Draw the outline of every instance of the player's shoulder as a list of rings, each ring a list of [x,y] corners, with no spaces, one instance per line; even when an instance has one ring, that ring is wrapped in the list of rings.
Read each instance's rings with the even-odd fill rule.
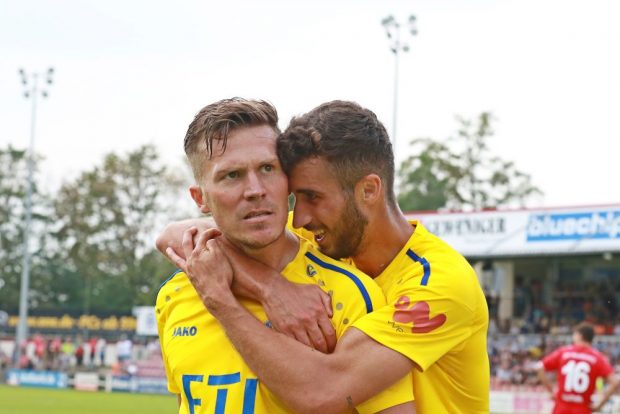
[[[315,276],[320,277],[319,285],[327,284],[329,288],[337,289],[342,293],[349,295],[359,294],[366,303],[369,312],[374,309],[373,303],[378,302],[384,302],[384,297],[383,292],[377,283],[370,277],[350,264],[331,258],[320,252],[313,244],[308,242],[304,247],[305,249],[303,256],[307,263],[306,268],[306,273],[313,278]]]
[[[415,226],[414,234],[408,242],[406,253],[412,261],[427,265],[438,273],[448,273],[452,274],[457,273],[467,273],[475,276],[475,272],[468,261],[457,251],[446,242],[426,229],[420,222],[414,220],[410,223]]]
[[[325,272],[333,273],[347,279],[359,278],[365,282],[367,281],[375,284],[371,278],[363,272],[351,264],[343,261],[334,259],[319,251],[315,245],[305,240],[301,240],[301,243],[304,244],[304,248],[303,255],[306,261]]]
[[[604,353],[592,346],[590,347],[589,348],[589,352],[598,359],[604,361],[608,361],[608,358]]]
[[[181,269],[177,269],[166,278],[160,286],[158,290],[157,297],[162,295],[169,291],[174,289],[180,285],[180,284],[184,284],[188,280],[186,275]]]
[[[407,287],[416,291],[416,296],[427,294],[433,297],[441,296],[460,308],[471,310],[477,319],[488,319],[483,314],[487,312],[487,305],[476,272],[470,264],[463,256],[430,232],[418,223],[413,235],[408,242],[404,252],[404,257],[401,261],[403,268],[400,272],[406,272],[403,276]]]
[[[572,344],[568,344],[559,347],[554,351],[553,352],[557,354],[562,354],[570,352],[575,352],[575,346]]]

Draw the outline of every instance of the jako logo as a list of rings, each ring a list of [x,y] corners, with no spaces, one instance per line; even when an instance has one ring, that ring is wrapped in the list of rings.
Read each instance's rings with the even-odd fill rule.
[[[174,328],[173,335],[172,334],[173,337],[178,336],[195,336],[197,332],[197,328],[194,326],[190,327],[180,327]]]
[[[579,213],[557,214],[539,214],[530,216],[527,231],[527,241],[571,240],[590,239],[611,239],[620,237],[620,210],[613,211],[587,212]]]

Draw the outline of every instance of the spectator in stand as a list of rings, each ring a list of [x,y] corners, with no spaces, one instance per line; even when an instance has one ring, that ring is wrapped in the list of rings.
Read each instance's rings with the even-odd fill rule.
[[[49,341],[48,346],[48,351],[50,355],[51,363],[51,369],[59,369],[61,351],[62,343],[60,336],[56,335],[53,339]]]
[[[84,355],[85,351],[84,350],[84,344],[81,338],[78,338],[77,341],[74,354],[77,366],[80,367],[83,365]]]
[[[34,369],[34,364],[31,358],[26,354],[22,354],[19,361],[19,368],[25,370],[30,370]]]
[[[75,350],[75,346],[71,337],[66,337],[64,341],[62,342],[61,347],[61,352],[59,361],[61,370],[67,370],[73,363],[73,359]]]
[[[545,371],[558,371],[558,389],[555,395],[555,406],[553,414],[589,414],[593,411],[598,411],[607,401],[617,388],[620,382],[614,374],[613,369],[604,355],[592,347],[592,342],[595,334],[592,325],[583,323],[576,326],[573,332],[573,344],[559,348],[543,359],[538,365],[538,375],[542,383],[553,397],[553,387]],[[591,398],[596,386],[596,382],[599,377],[605,379],[609,384],[596,404],[592,404]]]
[[[105,366],[105,362],[106,340],[103,338],[99,338],[97,341],[95,346],[98,357],[97,365],[100,366]]]
[[[117,358],[120,363],[124,363],[130,360],[132,355],[133,345],[132,341],[126,336],[128,335],[123,334],[118,342],[117,341],[116,348]]]
[[[41,334],[37,334],[33,337],[34,359],[36,362],[36,368],[43,368],[45,363],[46,353],[46,344],[45,340]]]
[[[0,348],[0,373],[9,366],[10,360],[7,354]]]
[[[532,308],[533,296],[530,286],[526,284],[522,275],[517,275],[515,279],[514,298],[514,317],[526,319],[529,317]]]
[[[35,349],[36,349],[34,340],[30,339],[28,339],[25,343],[23,356],[25,354],[27,358],[28,359],[23,359],[22,363],[23,362],[27,364],[25,369],[35,369],[36,355]]]
[[[498,367],[495,375],[498,381],[498,385],[505,385],[512,384],[513,375],[512,370],[510,366],[510,361],[504,358]]]
[[[92,336],[87,342],[88,346],[88,355],[89,357],[88,364],[91,368],[95,366],[96,352],[96,345],[98,340],[97,337]]]
[[[146,357],[147,359],[156,358],[161,358],[161,350],[160,343],[158,339],[154,339],[154,340],[149,341],[146,346]]]

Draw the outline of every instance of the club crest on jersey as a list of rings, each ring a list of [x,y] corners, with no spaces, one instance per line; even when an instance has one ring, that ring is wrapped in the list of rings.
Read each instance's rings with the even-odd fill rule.
[[[428,303],[424,301],[417,302],[412,305],[409,296],[401,296],[395,304],[396,310],[393,316],[394,321],[405,324],[413,323],[411,333],[428,333],[438,328],[444,324],[447,318],[445,314],[438,314],[431,318],[430,315],[430,307]]]
[[[192,327],[178,327],[174,328],[172,337],[181,336],[195,336],[197,332],[197,328],[194,326],[190,326]]]
[[[314,267],[310,264],[309,263],[306,267],[307,276],[312,277],[317,274],[317,272]]]

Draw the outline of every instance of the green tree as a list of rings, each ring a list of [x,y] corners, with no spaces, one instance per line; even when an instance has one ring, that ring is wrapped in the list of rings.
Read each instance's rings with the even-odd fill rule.
[[[151,305],[162,278],[173,270],[172,266],[160,255],[153,251],[154,231],[161,227],[160,223],[171,218],[171,212],[180,196],[181,184],[180,179],[162,164],[154,147],[147,144],[123,156],[108,154],[101,165],[82,173],[75,181],[66,183],[60,188],[54,204],[57,224],[53,232],[57,245],[49,258],[59,282],[52,288],[57,290],[55,297],[62,298],[65,306],[80,309],[86,312],[99,311],[129,311],[134,305]]]
[[[0,309],[16,312],[19,302],[19,295],[21,282],[26,205],[26,197],[28,174],[28,157],[26,151],[9,146],[0,150]],[[50,207],[49,198],[41,193],[37,184],[36,166],[39,160],[35,156],[34,165],[35,176],[32,191],[32,225],[30,231],[29,251],[31,255],[30,280],[30,291],[29,299],[30,307],[36,308],[41,302],[46,300],[45,295],[37,292],[45,292],[44,286],[48,284],[49,280],[45,271],[45,229],[49,222],[48,216]]]
[[[490,113],[484,112],[474,121],[458,117],[459,127],[456,136],[448,138],[445,142],[438,142],[428,138],[416,139],[410,143],[415,153],[402,163],[398,173],[400,180],[398,202],[403,210],[434,210],[442,208],[465,210],[477,210],[517,204],[522,207],[533,196],[543,194],[540,190],[532,184],[530,176],[518,170],[513,162],[504,160],[491,154],[488,144],[488,139],[494,135],[491,126],[493,118]]]

